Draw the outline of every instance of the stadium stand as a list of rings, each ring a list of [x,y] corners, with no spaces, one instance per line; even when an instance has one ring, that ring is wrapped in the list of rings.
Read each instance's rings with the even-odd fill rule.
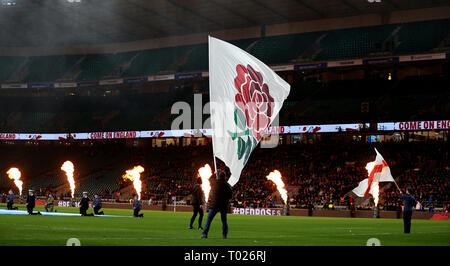
[[[437,50],[442,51],[450,51],[450,47],[446,41],[450,33],[450,19],[437,20],[346,29],[296,34],[237,40],[231,41],[231,43],[245,50],[271,65],[292,63],[369,57],[379,55],[397,55],[432,52]],[[118,77],[130,77],[159,74],[198,71],[204,71],[208,70],[207,49],[207,44],[199,44],[111,54],[70,55],[33,57],[0,57],[1,72],[0,77],[0,82],[48,82],[71,78],[76,81],[97,80]],[[72,75],[67,74],[72,71]]]
[[[80,55],[67,55],[65,56],[49,56],[41,57],[43,56],[34,57],[30,58],[29,65],[27,66],[28,70],[28,73],[23,80],[24,82],[45,81],[56,81],[65,74],[67,70],[77,62],[82,56]]]
[[[9,77],[13,75],[21,66],[25,59],[25,58],[21,57],[11,56],[1,56],[0,59],[0,81],[8,81]]]
[[[372,53],[377,52],[377,44],[383,43],[388,38],[390,33],[392,33],[397,25],[391,24],[392,25],[377,26],[352,29],[347,29],[332,31],[325,33],[326,37],[319,43],[320,47],[320,51],[314,59],[319,61],[324,60],[336,60],[354,58],[361,58],[369,56]]]
[[[337,206],[349,206],[350,200],[342,197],[367,175],[364,165],[374,158],[373,146],[377,147],[388,161],[395,177],[402,188],[412,187],[425,208],[442,207],[449,205],[449,165],[448,142],[426,140],[420,136],[398,142],[364,143],[341,136],[334,138],[324,135],[318,137],[305,134],[299,144],[284,144],[269,152],[258,149],[252,154],[239,182],[234,188],[233,205],[247,207],[270,207],[280,203],[274,187],[264,176],[276,168],[281,171],[290,190],[290,206],[304,209],[311,203],[317,208],[326,208],[330,202]],[[52,190],[60,199],[70,195],[65,177],[60,168],[63,161],[71,159],[76,166],[77,197],[84,191],[100,194],[103,198],[124,201],[131,195],[130,182],[122,179],[124,171],[140,163],[147,169],[141,177],[144,183],[143,199],[157,202],[164,199],[171,201],[171,195],[188,202],[196,170],[206,163],[212,164],[211,146],[165,146],[158,148],[144,140],[134,147],[134,140],[100,141],[39,143],[31,141],[23,143],[8,141],[0,142],[0,192],[5,193],[13,184],[5,174],[8,167],[15,165],[23,170],[24,190],[34,187],[40,197]],[[169,113],[173,102],[183,101],[193,106],[193,93],[201,93],[205,104],[209,100],[207,78],[100,86],[88,86],[81,89],[63,88],[52,91],[39,90],[26,92],[19,89],[10,96],[8,90],[0,100],[0,132],[47,133],[169,129],[174,116]],[[361,66],[361,75],[348,76],[341,70],[319,70],[308,76],[302,71],[289,71],[287,80],[293,86],[281,112],[280,125],[421,120],[440,120],[448,111],[449,65],[446,61],[436,73],[422,72],[422,65],[409,67],[418,69],[399,77],[387,78],[383,76],[392,66],[379,67]],[[438,20],[272,36],[229,41],[270,65],[373,57],[378,56],[450,51],[450,19]],[[202,71],[208,70],[208,47],[206,43],[111,54],[92,54],[45,56],[0,56],[0,82],[5,83],[77,81],[87,81]],[[382,186],[380,206],[386,210],[398,210],[400,204],[395,186]],[[371,105],[368,112],[361,112],[363,102]]]
[[[367,175],[364,165],[374,159],[374,144],[384,156],[391,168],[392,174],[402,188],[412,187],[418,199],[427,210],[430,206],[440,208],[449,203],[449,187],[448,178],[450,174],[448,153],[449,143],[440,141],[408,142],[390,142],[371,144],[358,142],[342,143],[342,141],[324,140],[309,144],[299,144],[281,145],[269,152],[265,149],[256,149],[243,172],[240,181],[233,189],[234,194],[233,201],[235,206],[254,207],[269,207],[280,204],[280,199],[275,192],[276,188],[264,177],[275,168],[282,173],[286,186],[290,187],[290,206],[296,208],[306,208],[310,202],[317,208],[325,208],[331,202],[336,206],[349,206],[349,198],[341,199]],[[141,197],[145,200],[151,199],[155,202],[174,196],[187,200],[198,168],[207,163],[212,164],[211,145],[182,147],[172,146],[161,148],[128,148],[122,143],[105,143],[85,147],[73,145],[66,147],[55,145],[51,148],[44,145],[23,147],[19,149],[10,147],[1,147],[9,153],[2,153],[0,160],[0,191],[6,192],[12,182],[7,177],[4,170],[12,162],[18,162],[23,171],[25,188],[32,188],[39,191],[38,195],[45,195],[46,191],[56,191],[58,197],[70,195],[63,173],[59,169],[61,162],[70,156],[76,167],[76,195],[80,196],[82,191],[87,191],[91,194],[98,193],[104,197],[127,201],[115,194],[130,186],[130,182],[121,178],[125,170],[138,163],[143,165],[146,170],[141,178],[145,186]],[[395,185],[381,185],[380,208],[387,210],[395,210],[400,203]],[[37,174],[30,169],[40,169]],[[49,148],[52,152],[46,153]]]
[[[139,93],[140,88],[153,88],[147,83],[136,86],[111,86],[98,92],[91,90],[84,90],[84,94],[61,96],[13,96],[0,98],[0,126],[4,132],[37,133],[86,132],[124,130],[157,130],[170,129],[172,120],[179,115],[171,115],[170,108],[174,102],[183,101],[193,105],[194,92],[194,82],[186,81],[181,85],[175,83],[159,88],[157,92]],[[281,112],[280,125],[315,124],[319,123],[370,122],[430,119],[442,119],[441,114],[448,109],[448,75],[435,74],[416,76],[408,76],[402,79],[388,80],[382,77],[378,78],[338,80],[325,83],[318,80],[304,80],[302,76],[294,73],[291,92]],[[199,89],[204,103],[208,102],[207,82],[201,80]],[[361,112],[361,105],[364,101],[370,103],[370,113]],[[111,94],[105,95],[105,90],[111,90]]]
[[[398,37],[399,43],[398,47],[395,49],[395,53],[402,54],[415,53],[421,51],[431,51],[438,46],[441,41],[449,35],[450,24],[450,20],[439,20],[435,21],[418,22],[408,23],[401,25],[401,29],[398,33]]]

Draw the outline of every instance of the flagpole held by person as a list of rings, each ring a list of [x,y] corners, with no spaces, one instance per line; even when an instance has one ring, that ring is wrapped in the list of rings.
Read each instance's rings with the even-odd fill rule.
[[[398,185],[396,181],[395,180],[394,178],[394,183],[396,186],[399,192],[401,193],[401,190]]]
[[[411,188],[407,188],[405,193],[404,195],[400,189],[400,193],[399,198],[403,200],[404,202],[403,215],[404,227],[404,231],[405,235],[410,233],[411,225],[412,213],[412,209],[417,203],[417,202],[412,194],[412,190]]]
[[[212,140],[215,173],[218,180],[218,175],[216,157],[225,163],[231,173],[228,183],[233,187],[238,181],[242,171],[248,160],[250,155],[264,136],[276,118],[290,92],[290,85],[273,71],[270,67],[245,51],[227,42],[208,36],[209,50],[209,76]]]

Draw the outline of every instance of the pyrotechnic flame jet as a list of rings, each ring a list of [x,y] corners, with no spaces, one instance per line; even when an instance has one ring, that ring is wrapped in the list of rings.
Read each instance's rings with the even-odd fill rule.
[[[202,182],[202,183],[201,187],[204,193],[205,197],[205,202],[208,202],[210,190],[211,190],[211,187],[209,179],[212,175],[212,171],[210,166],[208,165],[210,164],[205,164],[205,166],[198,169],[198,172],[201,178]]]
[[[272,181],[273,182],[274,182],[277,187],[277,189],[281,195],[282,198],[285,204],[287,204],[287,190],[285,189],[285,185],[282,179],[282,175],[281,174],[278,170],[274,170],[274,171],[270,173],[267,177],[267,179]]]
[[[138,196],[138,200],[142,199],[141,198],[142,182],[140,179],[140,174],[145,170],[142,166],[138,165],[133,168],[134,169],[126,170],[126,174],[123,175],[124,180],[128,180],[127,179],[131,180]]]
[[[74,197],[75,188],[74,173],[74,166],[72,162],[71,161],[67,161],[62,165],[61,170],[62,170],[66,173],[67,179],[69,183],[71,191],[71,195],[73,199]]]
[[[17,168],[10,168],[7,172],[8,175],[10,179],[14,180],[15,185],[16,185],[19,190],[20,195],[22,195],[23,181],[20,180],[21,174],[20,170]]]
[[[369,193],[373,196],[374,200],[375,206],[377,206],[379,199],[379,182],[375,181],[373,181],[370,188]],[[365,167],[368,172],[369,177],[371,173],[375,166],[376,162],[370,162],[366,164],[366,167]]]

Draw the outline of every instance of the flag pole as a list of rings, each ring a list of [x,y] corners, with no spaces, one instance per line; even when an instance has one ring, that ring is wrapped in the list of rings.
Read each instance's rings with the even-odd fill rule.
[[[212,114],[211,109],[212,109],[210,104],[211,122],[211,137],[213,150],[214,166],[216,175],[216,179],[218,179],[216,157],[214,153],[214,135],[213,131]],[[209,73],[211,73],[211,64],[212,66],[211,59],[211,49],[210,40],[211,36],[209,34],[208,36],[208,57],[209,69]],[[211,88],[212,88],[211,84],[211,80],[209,77],[209,83],[210,101],[211,99]],[[207,198],[206,201],[208,200]]]
[[[217,167],[216,160],[216,156],[215,156],[213,151],[214,164],[215,169],[216,179],[218,179]],[[214,143],[213,145],[213,149],[214,151]]]
[[[216,180],[218,180],[217,165],[216,161],[216,157],[214,153],[214,135],[212,129],[211,130],[211,136],[213,151],[214,166],[215,170]]]
[[[395,180],[394,178],[394,183],[401,194],[401,190]]]

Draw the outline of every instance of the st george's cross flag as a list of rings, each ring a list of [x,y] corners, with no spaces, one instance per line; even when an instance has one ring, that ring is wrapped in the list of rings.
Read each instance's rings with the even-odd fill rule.
[[[209,74],[210,96],[211,119],[213,150],[214,155],[225,163],[230,168],[231,176],[228,183],[232,186],[238,182],[242,170],[246,164],[251,153],[266,133],[271,124],[275,119],[290,91],[290,85],[280,77],[268,66],[253,56],[241,49],[224,41],[209,36]]]
[[[375,185],[377,188],[379,182],[394,182],[394,179],[391,174],[390,169],[388,165],[380,153],[375,149],[376,153],[376,158],[374,162],[368,164],[369,168],[368,177],[359,183],[358,187],[352,190],[358,197],[366,197],[370,194],[374,194]]]

